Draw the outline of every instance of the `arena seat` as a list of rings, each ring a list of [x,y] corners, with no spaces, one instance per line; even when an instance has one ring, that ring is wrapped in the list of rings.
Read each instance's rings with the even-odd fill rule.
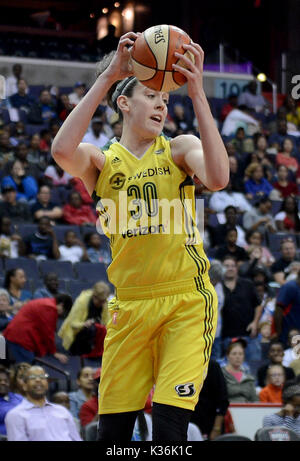
[[[5,269],[6,271],[12,269],[18,268],[22,268],[24,271],[28,279],[39,279],[40,277],[38,266],[36,260],[31,258],[20,257],[18,258],[11,258],[13,259],[7,258],[5,261]]]
[[[68,280],[66,284],[66,288],[67,292],[72,296],[73,301],[78,297],[83,290],[91,289],[94,283],[93,282],[76,280]]]
[[[108,282],[106,270],[106,266],[102,263],[94,263],[80,262],[74,264],[74,270],[76,273],[79,280],[88,282],[95,283],[99,281],[103,281]]]
[[[73,225],[55,225],[53,228],[54,231],[59,243],[61,244],[64,243],[65,233],[68,231],[73,231],[76,235],[79,240],[82,240],[82,237],[80,231],[79,226]]]
[[[17,224],[16,232],[20,234],[23,239],[24,239],[37,231],[37,224],[29,223],[31,224],[23,223],[19,223],[21,224]]]
[[[74,279],[74,275],[72,263],[69,261],[46,260],[42,261],[40,261],[39,265],[39,269],[42,276],[43,276],[50,272],[54,272],[58,275],[59,279],[68,280]]]
[[[268,244],[271,252],[276,252],[280,251],[280,245],[281,241],[287,238],[291,238],[294,241],[296,246],[298,247],[297,237],[293,234],[287,233],[278,233],[274,234],[270,233],[267,233]]]

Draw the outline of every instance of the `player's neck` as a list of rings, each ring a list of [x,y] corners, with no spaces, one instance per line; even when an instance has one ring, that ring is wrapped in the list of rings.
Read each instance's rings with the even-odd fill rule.
[[[138,135],[132,136],[132,134],[125,130],[124,129],[120,140],[119,143],[138,158],[141,158],[153,143],[155,138],[151,137],[143,137]]]

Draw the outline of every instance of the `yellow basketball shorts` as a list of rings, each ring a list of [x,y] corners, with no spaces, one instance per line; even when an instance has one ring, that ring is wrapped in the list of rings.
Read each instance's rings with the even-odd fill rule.
[[[171,294],[143,299],[121,299],[117,297],[111,300],[108,307],[110,315],[104,347],[99,395],[99,414],[135,411],[143,409],[150,390],[155,385],[153,402],[170,405],[193,410],[197,402],[206,374],[217,323],[217,296],[214,288],[207,277],[206,281],[200,280],[177,286],[169,290]]]

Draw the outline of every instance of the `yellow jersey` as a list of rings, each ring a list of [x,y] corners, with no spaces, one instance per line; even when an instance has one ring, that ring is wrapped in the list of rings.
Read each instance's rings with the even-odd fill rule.
[[[158,287],[163,296],[163,288],[183,284],[192,281],[197,285],[197,279],[204,281],[207,277],[209,262],[203,250],[203,243],[195,223],[195,208],[194,185],[191,177],[175,164],[171,154],[170,141],[162,135],[157,137],[141,158],[136,157],[117,141],[104,150],[105,162],[96,184],[93,196],[103,232],[110,238],[112,261],[107,270],[109,281],[118,289],[140,289],[144,294]]]

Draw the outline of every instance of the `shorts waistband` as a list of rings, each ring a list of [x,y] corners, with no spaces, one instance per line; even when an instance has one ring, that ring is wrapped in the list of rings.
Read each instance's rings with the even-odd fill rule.
[[[195,281],[200,279],[201,283],[208,283],[210,280],[207,273],[200,277],[195,277],[195,279],[191,279],[182,281],[174,281],[161,283],[150,286],[133,287],[123,288],[116,288],[116,298],[125,301],[129,300],[142,299],[148,299],[172,295],[198,290],[199,284]]]

